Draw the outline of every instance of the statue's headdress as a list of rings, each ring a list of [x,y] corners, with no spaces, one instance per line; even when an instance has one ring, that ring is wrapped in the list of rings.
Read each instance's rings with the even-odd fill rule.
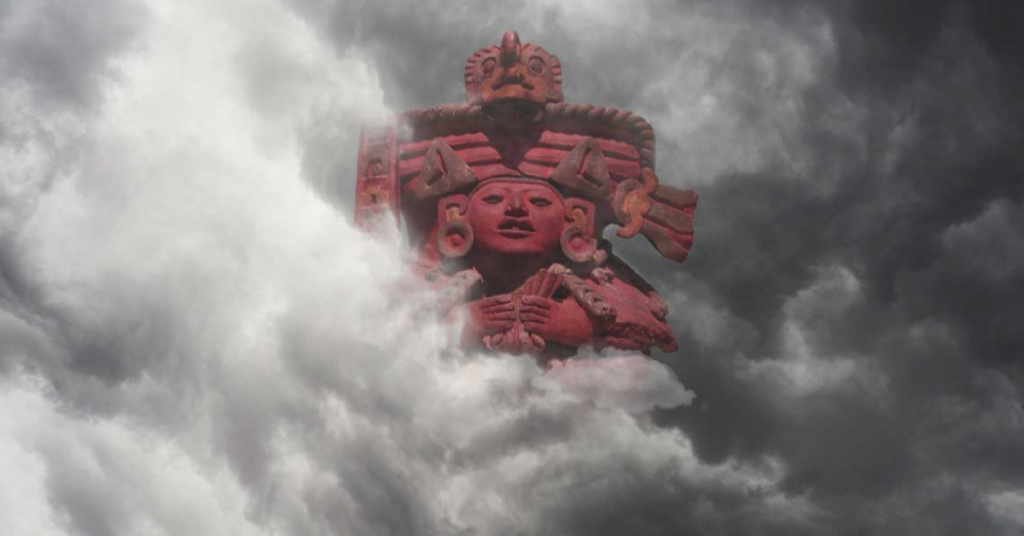
[[[508,93],[520,93],[522,98],[543,105],[547,103],[559,103],[564,101],[562,86],[562,70],[559,58],[538,45],[521,43],[517,32],[509,31],[504,34],[501,46],[490,46],[479,50],[467,59],[465,70],[465,83],[468,103],[472,105],[484,106],[502,98],[507,98]],[[525,91],[507,91],[503,95],[501,90],[506,88],[513,89],[515,84],[504,84],[506,78],[523,77],[517,82]],[[533,87],[524,88],[527,84]]]
[[[646,120],[628,111],[585,104],[563,103],[561,65],[558,58],[536,45],[520,43],[516,32],[505,33],[501,45],[483,48],[468,59],[465,76],[468,103],[409,111],[399,115],[394,125],[379,129],[364,129],[361,138],[356,218],[359,225],[370,226],[373,216],[387,209],[407,219],[411,243],[430,248],[444,223],[459,221],[466,204],[456,200],[482,181],[502,176],[503,180],[541,180],[554,185],[571,203],[567,203],[567,219],[591,240],[599,238],[607,224],[619,225],[618,235],[627,238],[642,233],[665,257],[682,262],[693,241],[692,219],[698,197],[694,192],[659,184],[655,170],[654,131]]]

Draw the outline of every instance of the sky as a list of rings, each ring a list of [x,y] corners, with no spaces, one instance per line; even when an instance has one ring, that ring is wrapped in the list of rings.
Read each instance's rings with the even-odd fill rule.
[[[1013,328],[1024,300],[1024,41],[1016,27],[1024,8],[1011,2],[840,0],[409,2],[309,0],[0,0],[0,482],[0,535],[464,535],[519,534],[1008,535],[1024,533],[1024,331]],[[454,348],[455,328],[431,320],[431,296],[405,290],[407,256],[397,232],[369,237],[351,227],[358,129],[403,110],[464,101],[464,59],[510,29],[561,57],[566,101],[629,109],[655,126],[660,181],[699,192],[693,251],[682,266],[662,258],[642,240],[614,240],[616,251],[663,292],[681,349],[648,362],[627,353],[585,354],[572,365],[545,372],[525,358],[466,353]]]

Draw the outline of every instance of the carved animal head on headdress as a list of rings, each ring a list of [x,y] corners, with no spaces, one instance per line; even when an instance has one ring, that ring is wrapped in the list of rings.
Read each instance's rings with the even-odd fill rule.
[[[505,33],[500,46],[490,46],[478,51],[468,59],[465,71],[465,79],[468,102],[488,108],[509,106],[513,107],[538,108],[548,103],[563,102],[561,65],[558,58],[537,45],[521,43],[517,32],[509,30]]]

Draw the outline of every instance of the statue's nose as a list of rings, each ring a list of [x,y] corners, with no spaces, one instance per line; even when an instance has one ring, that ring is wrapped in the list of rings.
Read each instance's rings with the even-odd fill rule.
[[[503,66],[508,67],[514,65],[519,62],[521,54],[521,44],[517,32],[510,30],[503,35],[501,50],[501,61]]]
[[[527,215],[525,208],[525,203],[522,194],[518,192],[514,192],[511,196],[507,207],[506,208],[506,214],[512,216],[523,216]]]

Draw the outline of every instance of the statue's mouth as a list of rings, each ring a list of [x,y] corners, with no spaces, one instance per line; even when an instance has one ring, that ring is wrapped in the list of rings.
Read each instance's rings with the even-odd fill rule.
[[[525,219],[519,219],[507,218],[498,225],[498,233],[502,236],[510,238],[523,238],[535,232],[535,228],[529,220]]]
[[[534,89],[534,85],[528,81],[522,75],[514,74],[506,76],[498,81],[493,87],[496,90],[507,85],[517,85],[529,90]]]
[[[516,124],[527,122],[535,122],[543,119],[543,103],[521,98],[496,98],[491,102],[484,105],[484,113],[494,119],[500,121]]]

